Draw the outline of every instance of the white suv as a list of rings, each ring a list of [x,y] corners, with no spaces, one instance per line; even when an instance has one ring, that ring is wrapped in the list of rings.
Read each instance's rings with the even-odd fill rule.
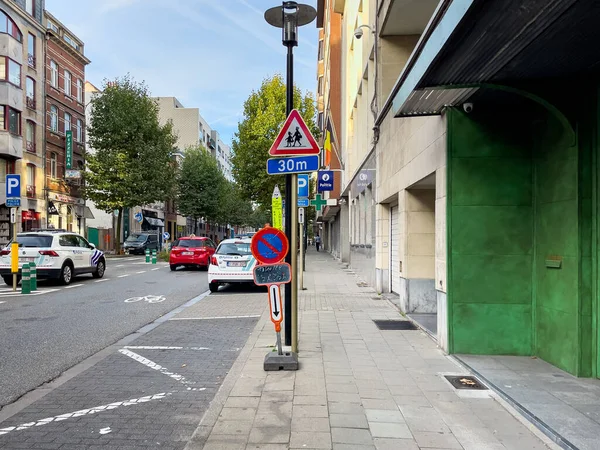
[[[102,278],[106,268],[106,261],[103,253],[81,236],[75,233],[62,230],[42,230],[38,231],[26,232],[17,234],[17,241],[19,245],[19,276],[23,263],[35,262],[37,270],[37,279],[58,279],[63,285],[68,285],[75,275],[90,273],[96,278]],[[12,285],[11,260],[11,242],[5,248],[0,251],[0,275],[8,285]]]

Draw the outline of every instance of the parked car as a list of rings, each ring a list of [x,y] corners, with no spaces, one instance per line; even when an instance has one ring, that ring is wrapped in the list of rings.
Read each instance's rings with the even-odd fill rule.
[[[169,261],[171,270],[175,271],[179,266],[208,268],[210,262],[210,258],[215,252],[216,247],[213,241],[206,237],[199,237],[192,236],[188,237],[183,237],[172,242]]]
[[[146,249],[159,251],[159,237],[157,233],[140,232],[136,232],[130,234],[126,239],[123,246],[125,253],[130,254],[145,254]]]
[[[227,239],[222,241],[217,248],[215,253],[210,259],[210,264],[208,274],[209,288],[211,292],[216,292],[220,284],[231,283],[253,283],[253,270],[256,264],[256,259],[252,256],[250,248],[251,238],[243,238],[241,239]]]
[[[106,269],[106,262],[104,254],[80,235],[62,230],[40,230],[33,232],[26,232],[17,234],[16,242],[19,246],[19,271],[18,276],[20,280],[22,264],[32,262],[36,264],[37,278],[42,279],[55,279],[66,285],[70,284],[75,275],[90,273],[95,278],[102,278]],[[5,248],[0,251],[0,274],[7,285],[12,285],[11,260],[11,242]]]

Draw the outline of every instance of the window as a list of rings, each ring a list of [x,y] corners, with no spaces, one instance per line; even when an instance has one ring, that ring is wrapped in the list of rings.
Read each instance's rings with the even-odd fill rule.
[[[71,126],[72,118],[71,114],[70,114],[66,112],[64,114],[64,131],[65,133],[70,130],[71,130]]]
[[[323,59],[323,40],[320,40],[318,46],[318,59],[319,61]]]
[[[90,246],[89,243],[82,237],[80,236],[76,236],[78,241],[79,247],[88,248],[89,250]]]
[[[26,150],[30,152],[34,153],[36,152],[35,137],[35,123],[31,121],[28,120],[26,123]]]
[[[28,164],[27,167],[27,184],[31,186],[35,186],[35,166],[32,164]]]
[[[64,91],[65,95],[70,96],[71,96],[72,91],[71,86],[71,73],[65,69],[64,74]]]
[[[50,127],[51,131],[56,132],[58,132],[58,109],[55,105],[51,105],[50,110]]]
[[[59,245],[65,247],[79,247],[79,241],[77,236],[75,235],[63,235],[59,237]]]
[[[36,48],[36,36],[30,33],[28,35],[28,65],[33,68],[35,68],[36,64],[35,48]]]
[[[50,66],[51,76],[50,78],[52,87],[58,88],[58,66],[56,62],[51,60],[50,62]]]
[[[1,121],[5,127],[3,128],[7,130],[12,134],[17,135],[21,135],[21,112],[7,106],[5,106],[0,108],[7,111],[3,112]]]
[[[318,80],[318,95],[323,95],[323,76],[320,76]]]
[[[0,80],[8,81],[16,86],[21,87],[21,67],[18,63],[11,59],[7,57],[0,57]]]
[[[30,15],[34,16],[35,12],[35,1],[33,0],[26,0],[26,10]]]
[[[57,178],[57,154],[53,152],[50,157],[50,176],[53,178]]]
[[[34,80],[30,77],[26,77],[26,106],[29,108],[34,109],[36,108],[35,93],[35,80]]]
[[[14,22],[7,14],[0,10],[0,33],[4,33],[10,35],[18,41],[22,43],[22,34]]]
[[[81,102],[79,103],[83,102],[83,83],[81,79],[77,79],[76,84],[76,91],[77,101]]]
[[[83,142],[83,124],[82,120],[78,119],[77,120],[77,129],[76,140],[79,142]]]
[[[64,33],[63,39],[71,46],[78,51],[80,50],[80,48],[79,44],[74,41],[69,35],[65,34]]]
[[[49,20],[47,22],[47,29],[49,29],[57,33],[59,33],[59,28],[54,23]]]

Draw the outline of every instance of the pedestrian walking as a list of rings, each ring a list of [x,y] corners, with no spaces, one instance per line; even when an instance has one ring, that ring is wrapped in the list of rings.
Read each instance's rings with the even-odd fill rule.
[[[319,251],[321,243],[321,239],[319,234],[317,234],[315,238],[315,240],[316,250]]]

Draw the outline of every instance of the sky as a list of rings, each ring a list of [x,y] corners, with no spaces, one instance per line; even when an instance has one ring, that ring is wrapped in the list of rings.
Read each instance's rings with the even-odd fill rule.
[[[253,90],[258,89],[263,79],[278,73],[285,76],[286,49],[281,42],[281,30],[266,23],[263,16],[265,10],[282,4],[276,0],[90,0],[78,1],[75,8],[73,0],[46,0],[46,9],[58,19],[84,42],[86,56],[92,61],[86,68],[86,79],[100,89],[105,78],[111,79],[128,73],[137,81],[146,81],[152,96],[175,96],[186,107],[197,107],[210,126],[218,131],[223,141],[230,144],[238,123],[242,118],[243,104]],[[315,92],[318,34],[315,21],[299,29],[299,45],[294,50],[294,82],[304,91]],[[316,0],[301,1],[316,8]]]

